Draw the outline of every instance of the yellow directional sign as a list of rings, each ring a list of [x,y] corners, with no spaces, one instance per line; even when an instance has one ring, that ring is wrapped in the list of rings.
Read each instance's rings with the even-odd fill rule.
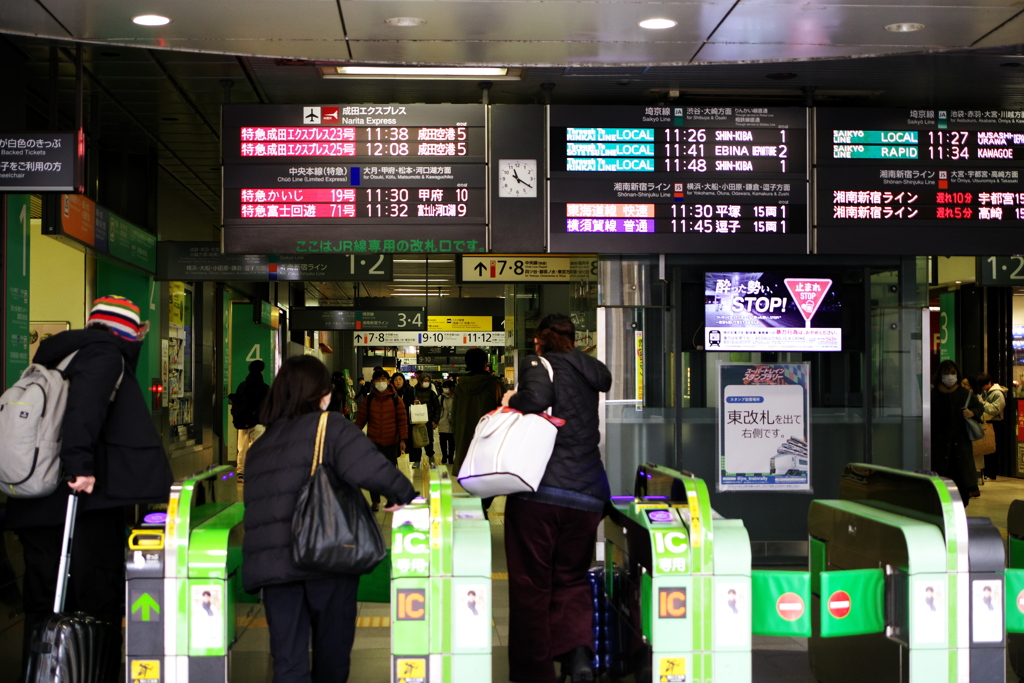
[[[427,331],[449,331],[486,332],[492,331],[493,323],[493,316],[428,316],[427,323]]]
[[[529,254],[491,254],[489,255],[462,255],[459,275],[461,282],[490,282],[494,283],[509,282],[567,282],[597,278],[597,257],[588,255],[560,256]]]
[[[133,683],[137,683],[140,681],[160,681],[160,660],[133,660],[131,663],[131,676]]]

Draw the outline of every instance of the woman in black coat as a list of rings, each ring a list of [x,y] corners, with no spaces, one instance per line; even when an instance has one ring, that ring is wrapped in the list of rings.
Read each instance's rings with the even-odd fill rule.
[[[540,320],[533,340],[537,356],[527,356],[520,367],[519,390],[506,392],[501,403],[525,413],[540,413],[551,407],[553,416],[566,420],[558,431],[550,459],[537,492],[510,496],[506,503],[505,545],[509,571],[510,620],[508,653],[511,680],[521,683],[555,683],[554,661],[561,660],[563,674],[570,673],[573,683],[591,683],[595,679],[591,668],[593,635],[591,629],[592,605],[587,574],[600,521],[611,493],[599,449],[599,393],[611,389],[611,373],[602,362],[575,349],[575,325],[565,315],[551,314]],[[552,380],[540,357],[552,365]]]
[[[325,365],[311,355],[287,358],[274,381],[261,412],[261,422],[269,427],[249,452],[246,472],[242,583],[249,593],[262,589],[273,659],[274,682],[344,683],[348,679],[357,608],[358,575],[336,574],[301,569],[291,561],[291,521],[299,494],[309,478],[319,417],[329,404],[331,393],[331,375]],[[336,412],[328,418],[323,465],[333,479],[384,494],[389,502],[385,510],[394,512],[417,496],[413,486],[354,424]],[[312,678],[309,663],[309,644],[312,631]]]
[[[980,417],[983,412],[983,406],[975,394],[962,385],[963,378],[956,363],[947,359],[941,363],[933,383],[932,398],[932,469],[941,475],[952,479],[956,484],[964,506],[968,505],[973,493],[977,491],[977,473],[973,458],[972,442],[968,435],[966,420]]]

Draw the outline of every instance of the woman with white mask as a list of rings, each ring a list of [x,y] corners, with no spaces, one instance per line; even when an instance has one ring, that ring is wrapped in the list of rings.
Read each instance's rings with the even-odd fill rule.
[[[956,484],[964,506],[968,505],[970,498],[978,496],[977,475],[973,458],[972,442],[968,434],[966,420],[979,418],[983,412],[983,407],[976,395],[962,384],[963,377],[956,363],[946,359],[940,364],[933,383],[932,398],[932,469],[942,476],[952,479]]]

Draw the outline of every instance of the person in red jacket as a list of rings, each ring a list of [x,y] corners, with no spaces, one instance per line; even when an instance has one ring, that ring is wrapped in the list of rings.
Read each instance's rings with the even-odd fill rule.
[[[360,405],[356,420],[356,426],[361,429],[367,427],[367,435],[380,451],[392,464],[397,466],[398,457],[405,449],[405,441],[408,436],[408,423],[405,404],[396,393],[393,386],[389,382],[389,374],[383,370],[378,370],[372,375],[373,389]],[[371,491],[372,510],[379,511],[380,494]]]

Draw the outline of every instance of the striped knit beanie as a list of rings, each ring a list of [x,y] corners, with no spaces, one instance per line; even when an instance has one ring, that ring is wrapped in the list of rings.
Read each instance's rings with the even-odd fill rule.
[[[141,323],[139,308],[127,298],[111,295],[95,299],[87,322],[87,326],[94,323],[99,323],[108,327],[114,334],[131,341],[136,341],[138,336]]]

